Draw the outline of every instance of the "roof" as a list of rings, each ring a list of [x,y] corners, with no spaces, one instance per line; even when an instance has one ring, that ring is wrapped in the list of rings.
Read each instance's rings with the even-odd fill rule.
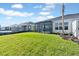
[[[55,18],[49,18],[51,19],[47,19],[42,21],[34,22],[37,23],[42,23],[51,21],[51,20]]]
[[[75,13],[77,14],[70,14],[64,15],[64,19],[72,19],[70,18],[74,19],[79,18],[79,13]],[[58,17],[57,17],[49,19],[42,21],[37,22],[35,23],[47,22],[45,21],[57,20],[61,19],[61,16],[60,16]]]
[[[70,14],[64,15],[64,19],[72,19],[70,18],[74,19],[79,18],[79,13],[75,13],[77,14]],[[61,16],[53,18],[50,20],[56,20],[61,19]]]

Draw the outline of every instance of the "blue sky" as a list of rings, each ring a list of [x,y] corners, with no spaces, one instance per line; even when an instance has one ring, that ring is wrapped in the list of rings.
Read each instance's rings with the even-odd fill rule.
[[[0,25],[3,26],[7,26],[15,24],[19,24],[25,22],[30,22],[28,21],[36,22],[45,20],[56,17],[61,15],[61,4],[57,3],[59,4],[55,3],[50,4],[52,3],[0,3]],[[64,4],[65,6],[65,14],[70,14],[79,13],[79,4],[77,3],[66,3]]]

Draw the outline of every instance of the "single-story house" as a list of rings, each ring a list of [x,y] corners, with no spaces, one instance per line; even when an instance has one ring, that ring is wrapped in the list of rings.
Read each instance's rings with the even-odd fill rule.
[[[37,22],[35,25],[36,29],[37,32],[41,32],[54,33],[62,33],[62,17],[60,16],[55,18],[54,18],[46,20],[46,21]],[[77,36],[79,33],[79,13],[75,13],[77,14],[72,14],[64,15],[64,33],[67,34],[71,34],[75,36]]]

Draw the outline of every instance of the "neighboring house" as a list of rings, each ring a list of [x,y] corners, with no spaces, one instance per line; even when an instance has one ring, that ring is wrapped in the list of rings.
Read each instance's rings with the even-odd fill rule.
[[[5,26],[7,27],[1,27],[0,31],[0,35],[12,33],[12,32],[9,26]]]
[[[26,23],[19,24],[21,30],[24,31],[29,31],[27,32],[31,31],[34,31],[34,23],[30,22]]]
[[[34,23],[30,22],[26,23],[22,23],[17,25],[17,24],[10,26],[10,30],[14,32],[25,32],[34,31],[33,27],[34,29]]]
[[[10,31],[10,27],[8,26],[4,27],[1,27],[0,31]]]
[[[18,32],[19,28],[17,24],[12,25],[10,26],[10,30],[13,32]]]
[[[10,31],[12,29],[8,26],[4,28],[6,29],[4,30]]]
[[[5,27],[1,27],[1,30],[0,31],[4,31],[5,29]]]

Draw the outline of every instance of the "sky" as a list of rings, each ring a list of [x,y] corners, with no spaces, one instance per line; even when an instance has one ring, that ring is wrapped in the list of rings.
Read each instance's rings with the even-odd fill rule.
[[[0,25],[3,26],[9,26],[14,24],[18,24],[26,22],[36,22],[45,20],[53,18],[60,16],[61,16],[61,3],[0,3]],[[79,3],[67,3],[63,4],[65,5],[65,15],[68,14],[70,14],[79,13],[79,9],[78,6],[79,8]]]

